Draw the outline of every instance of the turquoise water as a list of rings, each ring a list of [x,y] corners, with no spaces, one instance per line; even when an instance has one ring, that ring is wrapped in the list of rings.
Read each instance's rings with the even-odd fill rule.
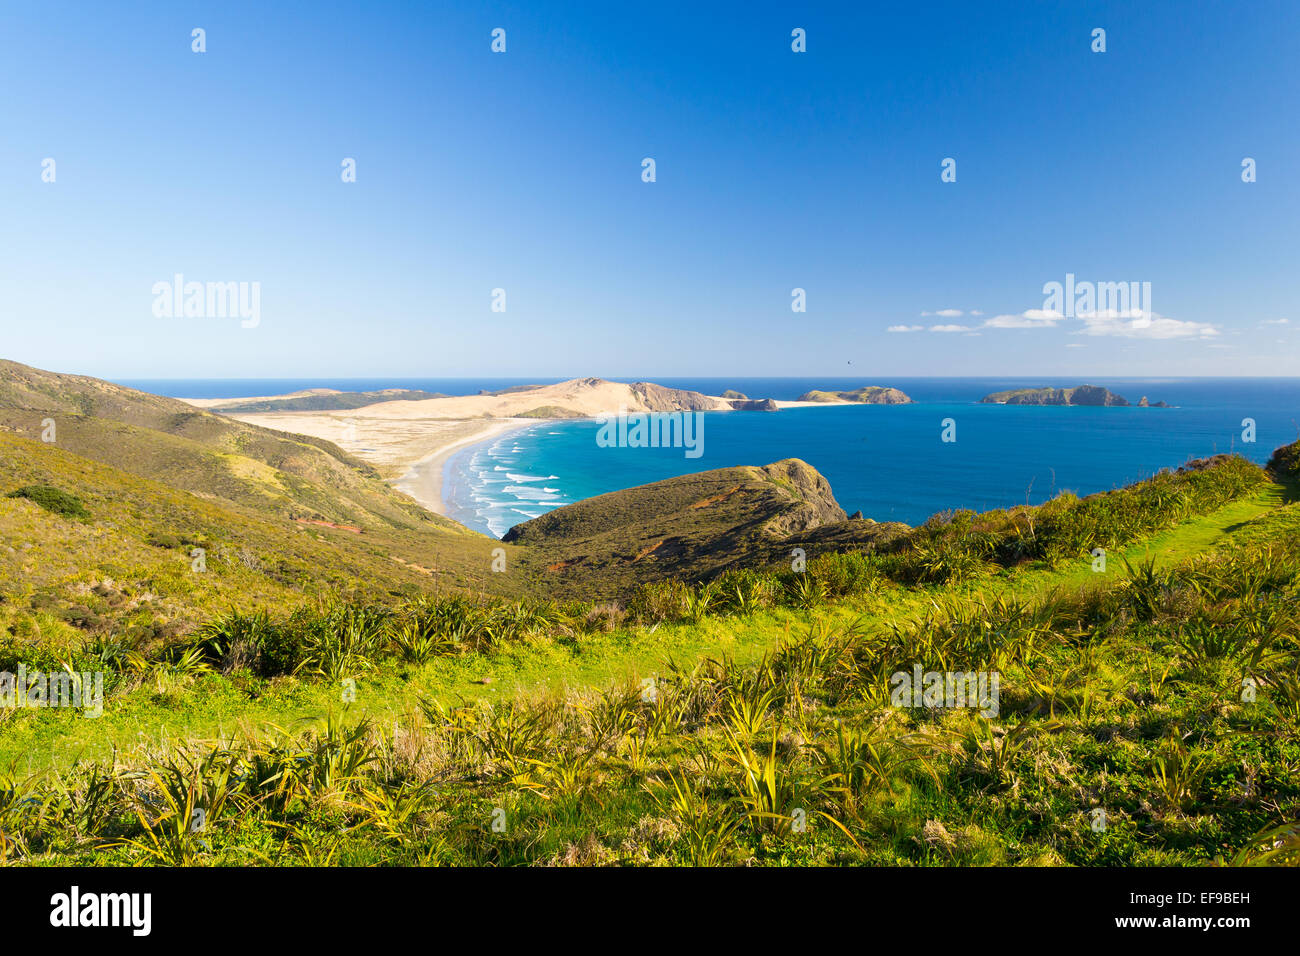
[[[1025,384],[1079,384],[1040,379],[1022,381],[891,379],[917,401],[908,406],[844,406],[704,414],[702,457],[689,459],[681,448],[610,448],[597,445],[598,422],[589,421],[545,422],[466,449],[447,462],[443,490],[450,515],[468,526],[498,536],[515,524],[584,498],[677,475],[727,466],[765,464],[788,457],[803,458],[827,477],[841,506],[870,518],[918,523],[937,511],[952,508],[989,509],[1044,501],[1065,489],[1084,495],[1121,486],[1195,457],[1233,450],[1263,464],[1276,446],[1300,437],[1300,383],[1295,380],[1093,380],[1136,402],[1142,395],[1177,406],[1169,409],[1001,406],[977,403],[988,391]],[[753,397],[793,398],[812,386],[857,387],[861,381],[715,380],[662,381],[714,393],[731,386]],[[956,442],[941,442],[942,421],[948,417],[956,422]],[[1256,420],[1256,441],[1243,443],[1243,418]]]
[[[1300,438],[1300,379],[936,378],[665,378],[647,374],[638,379],[717,395],[731,387],[755,398],[793,399],[813,388],[852,389],[867,383],[900,387],[918,402],[908,406],[856,406],[706,414],[702,457],[688,460],[681,449],[598,448],[596,422],[546,422],[464,450],[448,460],[443,487],[449,514],[470,527],[499,536],[514,524],[583,498],[681,474],[733,465],[764,464],[793,456],[809,461],[829,479],[837,499],[847,511],[861,510],[866,517],[915,523],[948,508],[986,509],[1041,502],[1066,488],[1082,495],[1121,486],[1192,458],[1233,450],[1263,464],[1276,446]],[[124,383],[160,394],[185,397],[273,395],[310,387],[362,390],[408,388],[462,395],[557,379],[387,379],[175,380]],[[1144,395],[1177,406],[1169,409],[984,406],[978,400],[990,392],[1019,386],[1070,386],[1085,382],[1105,386],[1134,402]],[[955,419],[957,442],[940,442],[941,420]],[[1242,443],[1242,419],[1256,420],[1256,442]]]

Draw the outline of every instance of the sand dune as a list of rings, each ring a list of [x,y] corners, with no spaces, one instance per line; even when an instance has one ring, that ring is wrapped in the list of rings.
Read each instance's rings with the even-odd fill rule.
[[[726,399],[644,383],[630,384],[587,378],[487,395],[460,396],[414,401],[390,401],[363,407],[352,412],[356,417],[399,419],[440,419],[508,418],[526,415],[543,418],[594,417],[624,409],[630,412],[661,412],[683,410],[731,410],[731,403]]]

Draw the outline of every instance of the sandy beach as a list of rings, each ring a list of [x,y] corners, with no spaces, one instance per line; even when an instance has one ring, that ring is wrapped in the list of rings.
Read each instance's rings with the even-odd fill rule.
[[[428,510],[445,515],[447,511],[442,496],[442,486],[446,464],[453,454],[472,445],[491,440],[507,432],[538,424],[536,419],[512,419],[485,421],[468,421],[461,423],[469,428],[467,433],[449,441],[444,445],[410,465],[406,473],[392,482],[393,486],[413,498]]]
[[[550,420],[596,417],[608,413],[657,411],[683,407],[726,412],[734,407],[727,398],[675,391],[648,384],[638,386],[590,378],[491,393],[430,399],[387,400],[352,409],[229,412],[224,409],[251,401],[274,402],[288,398],[339,394],[329,389],[308,389],[285,396],[267,396],[255,399],[186,399],[190,404],[249,423],[285,432],[328,440],[376,469],[384,479],[434,513],[447,514],[442,497],[445,464],[453,454],[473,444],[491,440],[508,431]],[[846,402],[778,401],[776,406],[786,408],[851,404]]]
[[[439,514],[445,513],[441,495],[443,469],[448,458],[455,452],[478,442],[490,440],[507,431],[538,424],[538,419],[523,418],[429,419],[425,418],[360,416],[350,411],[328,412],[274,412],[233,414],[231,418],[279,431],[325,439],[339,446],[342,450],[374,467],[392,485],[416,500],[424,507]]]

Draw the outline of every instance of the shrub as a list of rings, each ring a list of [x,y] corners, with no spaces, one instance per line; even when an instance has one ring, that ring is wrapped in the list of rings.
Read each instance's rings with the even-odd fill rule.
[[[815,557],[808,563],[808,572],[821,582],[830,596],[837,597],[864,593],[874,588],[881,578],[880,566],[876,559],[860,552],[822,554]]]
[[[683,619],[687,614],[689,587],[675,579],[641,585],[630,600],[627,609],[630,617],[639,623],[652,624]]]
[[[106,623],[106,619],[92,610],[82,605],[75,605],[64,609],[60,612],[60,616],[66,621],[76,627],[87,629],[99,627]]]
[[[616,604],[609,603],[592,606],[583,619],[579,623],[582,628],[588,632],[612,632],[622,625],[626,617],[626,612]]]
[[[733,569],[725,572],[713,582],[717,589],[716,613],[746,615],[760,609],[772,606],[776,601],[776,586],[769,577],[751,569]]]
[[[907,556],[907,575],[910,580],[921,583],[959,583],[986,573],[988,568],[984,560],[964,543],[940,538],[916,541]]]
[[[28,485],[11,492],[6,496],[10,498],[26,498],[52,513],[80,521],[87,521],[92,517],[84,505],[77,497],[54,487],[45,485]]]
[[[1300,440],[1281,447],[1275,450],[1267,467],[1269,472],[1280,478],[1300,478]]]
[[[982,574],[988,560],[1007,566],[1034,559],[1051,565],[1081,557],[1095,548],[1118,548],[1175,525],[1195,514],[1206,514],[1258,488],[1266,479],[1263,470],[1239,456],[1223,455],[1191,462],[1174,472],[1164,471],[1143,482],[1081,499],[1067,491],[1041,506],[972,516],[971,512],[940,512],[892,546],[893,558],[884,562],[890,573],[904,581],[940,583],[955,582]]]
[[[825,603],[827,598],[825,584],[813,575],[805,573],[788,573],[782,577],[782,597],[785,602],[801,609],[810,610],[818,607]]]

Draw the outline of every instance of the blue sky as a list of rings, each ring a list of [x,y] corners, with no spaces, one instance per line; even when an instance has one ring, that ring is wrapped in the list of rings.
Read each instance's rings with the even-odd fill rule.
[[[803,375],[1288,375],[1299,369],[1300,71],[1296,64],[1300,3],[1121,2],[1020,3],[737,4],[264,3],[7,4],[0,12],[0,81],[7,92],[0,139],[0,356],[57,370],[111,377]],[[260,320],[155,316],[153,286],[180,273],[189,281],[259,282]],[[1080,282],[1151,282],[1150,315],[1045,317],[1043,286],[1070,273]],[[957,182],[940,182],[942,159],[957,160]],[[340,181],[343,158],[356,159],[357,182]],[[506,53],[491,52],[491,30],[506,29]],[[806,289],[807,312],[791,312],[793,288]],[[1242,158],[1256,160],[1257,182],[1242,183]],[[791,51],[793,28],[806,30],[807,53]],[[506,289],[506,312],[491,312],[492,289]],[[206,30],[206,53],[191,52],[193,28]],[[657,181],[642,182],[642,158],[655,158]],[[1091,51],[1096,27],[1106,29],[1106,53]],[[44,159],[55,159],[55,182],[42,182]]]

